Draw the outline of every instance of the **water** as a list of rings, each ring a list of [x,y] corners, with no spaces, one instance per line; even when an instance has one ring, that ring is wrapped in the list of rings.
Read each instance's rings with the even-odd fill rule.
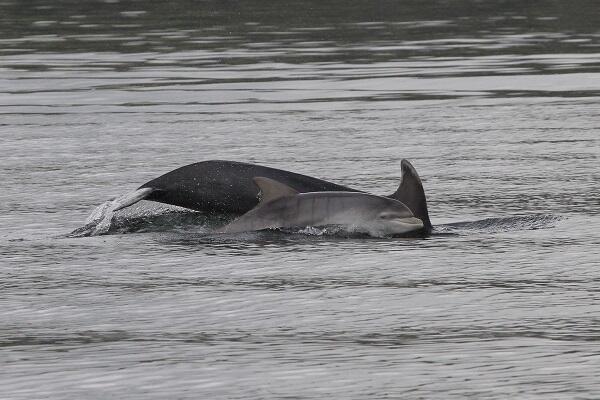
[[[15,1],[0,2],[0,114],[2,190],[0,196],[0,397],[4,399],[207,398],[597,398],[600,393],[599,199],[600,113],[600,19],[596,1],[474,2],[267,2]],[[96,207],[180,165],[215,158],[255,162],[307,174],[375,193],[391,193],[398,185],[402,157],[411,160],[423,179],[436,234],[426,239],[364,238],[324,235],[312,230],[294,234],[250,234],[222,239],[207,235],[207,226],[223,222],[146,203],[115,213],[104,236],[66,237],[81,226]]]

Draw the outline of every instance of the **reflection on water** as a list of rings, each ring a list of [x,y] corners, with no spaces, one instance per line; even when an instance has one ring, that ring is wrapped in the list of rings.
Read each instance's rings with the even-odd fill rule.
[[[0,192],[0,397],[14,399],[47,398],[402,398],[593,398],[598,392],[598,263],[600,191],[598,121],[600,18],[596,1],[287,1],[150,1],[0,0],[0,121],[3,188]],[[106,236],[65,237],[65,233],[81,226],[94,207],[176,167],[213,158],[255,162],[308,174],[378,194],[393,192],[399,183],[400,159],[409,158],[422,176],[436,235],[422,239],[380,239],[272,232],[227,238],[207,235],[205,228],[225,220],[144,205],[115,213]],[[73,236],[87,236],[95,224],[78,229]]]
[[[429,57],[513,54],[567,53],[593,53],[597,43],[597,4],[592,0],[580,0],[569,3],[546,1],[525,2],[419,1],[381,1],[374,4],[362,1],[339,1],[324,3],[316,1],[292,1],[280,6],[268,1],[191,1],[151,2],[127,1],[34,1],[26,3],[6,0],[2,2],[2,36],[10,54],[31,51],[88,52],[93,51],[127,53],[152,52],[162,53],[187,52],[196,63],[201,62],[202,51],[223,52],[223,58],[207,60],[209,64],[253,64],[257,62],[310,62],[345,61],[371,62],[424,55]]]

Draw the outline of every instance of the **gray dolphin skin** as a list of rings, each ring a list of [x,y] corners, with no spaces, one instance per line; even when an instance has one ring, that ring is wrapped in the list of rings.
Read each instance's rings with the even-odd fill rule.
[[[357,190],[312,177],[287,171],[254,164],[221,160],[210,160],[183,166],[145,183],[136,190],[118,199],[118,204],[115,208],[116,211],[132,205],[141,200],[149,200],[209,213],[226,213],[236,215],[241,215],[253,209],[258,203],[259,190],[253,181],[254,177],[266,177],[282,183],[300,193],[315,192],[359,192]],[[401,165],[402,180],[398,190],[387,197],[398,200],[406,205],[416,217],[423,221],[422,234],[428,234],[432,231],[424,190],[419,176],[408,160],[402,160]]]
[[[218,233],[235,233],[276,228],[315,227],[333,225],[346,227],[353,231],[364,232],[376,237],[401,235],[422,229],[424,224],[420,219],[416,218],[408,207],[399,201],[385,197],[356,192],[320,192],[300,193],[288,186],[268,178],[256,176],[253,180],[261,192],[261,199],[258,206],[219,230]]]

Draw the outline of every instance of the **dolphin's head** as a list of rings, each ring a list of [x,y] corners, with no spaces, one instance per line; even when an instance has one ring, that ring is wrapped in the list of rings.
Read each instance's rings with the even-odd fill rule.
[[[422,220],[415,217],[410,209],[406,205],[399,201],[390,199],[386,199],[387,201],[375,210],[375,214],[370,225],[370,232],[378,236],[388,236],[401,235],[416,231],[423,229],[424,225]]]

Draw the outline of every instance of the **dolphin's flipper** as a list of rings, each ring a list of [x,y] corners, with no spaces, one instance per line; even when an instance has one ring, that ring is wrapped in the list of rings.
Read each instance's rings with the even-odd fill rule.
[[[151,188],[141,188],[129,193],[128,193],[113,200],[113,204],[114,206],[113,211],[117,211],[130,206],[148,197],[155,189]]]
[[[401,201],[403,203],[413,212],[414,216],[422,220],[424,225],[424,230],[429,234],[432,230],[432,226],[429,217],[426,198],[422,183],[417,172],[408,160],[404,159],[401,162],[401,183],[397,191],[388,197]]]

